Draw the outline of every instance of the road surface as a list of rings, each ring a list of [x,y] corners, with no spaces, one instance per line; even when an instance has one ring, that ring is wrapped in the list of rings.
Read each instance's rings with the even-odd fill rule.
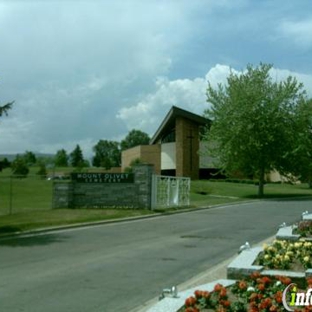
[[[312,200],[275,201],[271,200],[241,204],[141,220],[74,229],[63,230],[37,235],[0,240],[0,311],[9,312],[107,312],[126,312],[159,295],[163,288],[178,285],[234,255],[240,246],[248,240],[252,245],[275,234],[279,225],[284,222],[289,223],[297,221],[303,211],[311,209]]]

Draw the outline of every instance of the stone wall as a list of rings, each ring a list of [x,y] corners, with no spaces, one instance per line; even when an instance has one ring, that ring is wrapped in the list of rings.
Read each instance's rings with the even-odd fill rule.
[[[63,182],[54,182],[53,189],[53,197],[52,208],[104,208],[108,207],[121,208],[140,208],[151,209],[151,188],[153,169],[153,165],[139,165],[134,167],[134,183],[83,183],[75,181]]]

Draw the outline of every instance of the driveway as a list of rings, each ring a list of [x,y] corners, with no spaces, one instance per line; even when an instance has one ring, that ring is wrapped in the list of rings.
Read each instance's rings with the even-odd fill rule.
[[[0,240],[0,311],[55,312],[85,312],[128,311],[159,295],[162,288],[180,284],[234,255],[237,251],[239,246],[247,241],[254,244],[276,233],[279,224],[283,222],[292,223],[298,220],[302,212],[311,208],[311,200],[292,200],[290,201],[259,201],[246,204],[240,204],[149,219],[58,231],[34,236],[27,236]]]

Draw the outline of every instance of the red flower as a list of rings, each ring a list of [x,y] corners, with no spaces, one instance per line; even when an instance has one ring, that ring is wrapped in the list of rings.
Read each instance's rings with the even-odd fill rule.
[[[208,299],[210,296],[210,292],[206,291],[202,291],[202,297],[206,299]]]
[[[269,298],[265,298],[260,304],[260,309],[266,309],[270,307],[271,307],[272,303],[272,300]]]
[[[265,276],[261,279],[263,284],[267,284],[271,283],[271,279],[269,277]]]
[[[283,294],[282,291],[277,291],[277,292],[274,296],[275,299],[277,303],[282,303],[282,298]]]
[[[198,312],[200,311],[196,308],[192,307],[189,307],[185,309],[185,312]]]
[[[231,304],[232,303],[228,300],[220,300],[220,304],[224,307],[229,307]]]
[[[203,297],[203,292],[200,290],[196,290],[194,293],[196,298],[199,299]]]
[[[193,307],[189,307],[185,309],[185,312],[199,312],[199,310]]]
[[[255,280],[261,276],[260,272],[258,271],[256,271],[251,274],[251,279]]]
[[[185,306],[187,307],[191,307],[195,305],[196,303],[196,298],[195,298],[191,296],[192,297],[187,298],[185,301]]]
[[[227,296],[227,292],[226,288],[223,287],[220,291],[219,295],[220,297],[221,298],[225,298]]]
[[[221,284],[217,283],[214,287],[214,291],[216,292],[220,292],[221,290],[222,288],[223,290],[223,286]]]

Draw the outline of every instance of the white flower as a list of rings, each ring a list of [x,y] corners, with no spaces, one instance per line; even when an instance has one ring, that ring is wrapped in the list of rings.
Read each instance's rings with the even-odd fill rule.
[[[250,285],[247,289],[247,292],[254,292],[255,290],[255,288],[251,286]]]

